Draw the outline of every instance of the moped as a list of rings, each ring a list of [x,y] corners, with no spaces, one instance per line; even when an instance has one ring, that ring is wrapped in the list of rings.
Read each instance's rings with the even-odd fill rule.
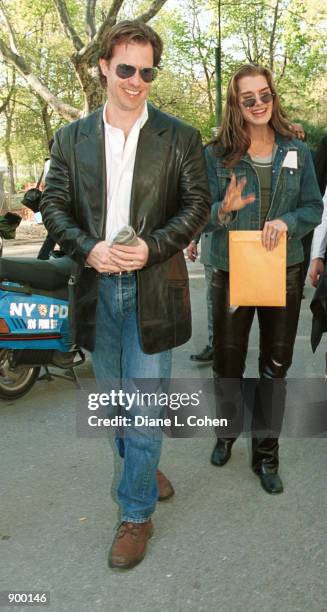
[[[0,398],[4,399],[17,398],[26,394],[40,378],[50,379],[54,376],[71,379],[78,381],[73,368],[85,362],[85,356],[82,350],[72,343],[69,319],[68,288],[73,262],[68,256],[53,257],[48,260],[41,260],[30,258],[12,258],[2,257],[2,239],[0,235]],[[66,370],[66,374],[57,374],[49,371],[49,366]],[[45,373],[40,377],[41,367]]]

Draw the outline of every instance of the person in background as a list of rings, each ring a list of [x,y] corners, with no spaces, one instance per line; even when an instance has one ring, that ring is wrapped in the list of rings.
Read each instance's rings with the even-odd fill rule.
[[[311,284],[315,287],[317,287],[320,278],[324,271],[327,243],[327,136],[322,138],[322,139],[317,150],[315,158],[315,166],[317,178],[320,190],[323,197],[324,209],[321,224],[315,229],[313,237],[311,255],[311,261],[309,271],[309,277]]]
[[[279,435],[282,424],[285,398],[285,385],[283,381],[291,364],[301,302],[303,249],[301,239],[321,221],[322,203],[310,151],[304,143],[296,139],[282,110],[271,72],[265,67],[249,64],[240,67],[233,75],[228,85],[226,106],[222,125],[217,136],[205,150],[208,174],[212,197],[211,221],[214,232],[211,251],[214,324],[214,351],[213,368],[218,412],[234,425],[230,438],[219,435],[211,457],[213,465],[222,466],[230,459],[232,446],[243,427],[242,418],[233,418],[243,412],[242,379],[245,369],[250,330],[256,310],[260,329],[259,369],[260,377],[256,386],[252,422],[252,468],[265,491],[275,495],[284,491],[279,473]],[[262,230],[262,246],[270,252],[276,248],[283,234],[287,237],[286,307],[239,306],[231,308],[229,302],[229,270],[228,235],[230,230]]]
[[[304,288],[306,279],[310,262],[310,258],[311,248],[313,236],[313,230],[302,238],[302,242],[304,254],[304,257],[302,267],[302,280],[303,288],[302,299],[305,299]],[[290,123],[290,128],[294,133],[296,138],[305,142],[306,138],[305,132],[303,127],[300,123],[296,123],[292,122],[294,123]],[[311,150],[312,155],[314,160],[314,151]]]
[[[56,242],[48,233],[45,239],[37,256],[38,259],[43,260],[48,260],[51,252],[55,248]],[[50,164],[50,157],[45,159],[45,163],[44,165],[42,186],[44,190],[46,176],[49,170]],[[38,223],[43,223],[41,212],[39,212],[34,215]],[[54,141],[53,137],[48,143],[50,155],[51,155],[51,151]]]
[[[305,132],[303,127],[300,123],[296,123],[292,122],[294,123],[290,123],[289,128],[290,126],[290,130],[294,132],[296,138],[303,141],[305,140]]]
[[[192,354],[189,358],[193,361],[204,363],[211,362],[213,357],[213,327],[212,304],[212,289],[211,285],[212,275],[212,267],[210,263],[210,256],[212,233],[203,232],[201,235],[201,247],[200,260],[204,267],[206,287],[207,318],[208,326],[208,343],[203,350],[196,354]],[[187,248],[188,259],[194,262],[198,256],[198,245],[199,239],[194,239]]]

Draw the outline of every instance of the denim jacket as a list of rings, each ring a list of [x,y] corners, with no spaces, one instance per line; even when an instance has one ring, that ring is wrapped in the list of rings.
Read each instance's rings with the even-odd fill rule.
[[[287,253],[287,265],[291,266],[303,262],[303,249],[301,239],[320,223],[323,209],[321,196],[317,181],[310,151],[304,143],[296,139],[288,140],[276,133],[276,140],[277,150],[273,161],[271,198],[266,220],[280,219],[284,221],[288,228]],[[228,271],[228,230],[260,230],[260,193],[259,178],[248,154],[241,158],[237,166],[232,169],[224,167],[223,158],[215,156],[212,145],[205,148],[207,169],[212,200],[211,219],[205,231],[219,230],[213,233],[211,252],[211,264],[216,268]],[[233,171],[236,176],[237,182],[244,176],[247,180],[242,196],[255,194],[255,201],[236,212],[226,218],[226,222],[222,223],[218,218],[218,211],[224,198]],[[291,168],[285,159],[288,151],[297,151],[297,168]]]

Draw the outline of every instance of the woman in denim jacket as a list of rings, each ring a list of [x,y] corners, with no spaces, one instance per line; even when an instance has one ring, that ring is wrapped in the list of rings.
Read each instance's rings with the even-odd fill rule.
[[[232,445],[242,428],[243,397],[241,380],[244,372],[250,330],[256,309],[260,327],[259,382],[256,386],[252,422],[252,468],[259,477],[263,487],[269,494],[281,493],[284,489],[278,473],[278,438],[283,418],[285,398],[285,384],[283,380],[291,363],[300,310],[302,290],[301,265],[303,259],[302,238],[321,222],[322,203],[309,148],[296,138],[282,110],[270,70],[263,67],[244,64],[234,75],[229,83],[224,117],[216,139],[206,148],[206,159],[212,198],[211,228],[220,230],[214,232],[211,255],[213,269],[214,333],[214,357],[213,366],[218,410],[230,423],[229,437],[218,438],[211,457],[212,464],[223,466],[230,458]],[[268,250],[275,249],[283,233],[287,232],[287,290],[286,307],[247,307],[229,308],[228,237],[229,230],[262,230],[262,244]]]

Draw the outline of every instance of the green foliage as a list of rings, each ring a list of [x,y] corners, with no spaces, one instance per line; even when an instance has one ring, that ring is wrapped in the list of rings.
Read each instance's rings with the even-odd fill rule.
[[[72,51],[71,46],[58,26],[58,19],[52,0],[25,0],[21,3],[17,0],[10,0],[6,5],[7,14],[14,25],[17,43],[22,54],[28,58],[33,70],[50,90],[55,95],[63,101],[78,107],[82,105],[82,93],[74,71],[69,58]],[[48,153],[48,139],[65,121],[56,113],[47,107],[48,123],[47,130],[41,115],[46,104],[26,84],[23,78],[17,74],[15,92],[15,114],[11,137],[11,149],[19,174],[22,168],[30,169],[24,179],[35,180],[35,168],[39,169],[43,166],[44,158]],[[0,157],[4,160],[4,118],[0,116]],[[4,64],[0,65],[0,78],[4,79],[6,69]],[[5,89],[1,88],[0,105],[2,99],[5,95]],[[4,31],[3,37],[8,43],[8,35]]]
[[[315,125],[306,120],[302,120],[295,117],[294,120],[296,122],[301,123],[304,129],[306,137],[306,141],[310,149],[314,151],[317,149],[321,139],[327,135],[327,128],[326,124],[322,125]]]
[[[222,83],[224,92],[231,74],[242,63],[250,61],[272,66],[284,106],[290,118],[303,124],[310,144],[314,148],[320,137],[322,126],[327,125],[327,89],[326,68],[327,46],[327,6],[320,0],[178,0],[168,0],[158,15],[150,22],[164,39],[165,47],[160,77],[153,84],[151,100],[162,109],[178,116],[199,128],[205,141],[210,139],[215,125],[215,71],[214,50],[218,43],[218,6],[221,5],[222,63]],[[61,28],[53,0],[6,0],[5,7],[15,31],[20,51],[29,61],[34,71],[55,96],[76,108],[83,107],[83,92],[72,63],[73,47]],[[16,162],[28,168],[41,167],[47,151],[48,134],[53,132],[66,121],[49,108],[26,84],[22,77],[17,76],[15,90],[15,110],[11,139],[12,156]],[[72,24],[79,36],[86,42],[84,17],[86,0],[65,0]],[[149,8],[152,0],[125,0],[119,18],[132,18]],[[96,22],[99,27],[110,7],[109,0],[98,0],[96,8]],[[0,64],[0,105],[6,94],[6,67]],[[5,122],[4,115],[0,115],[0,156],[3,161]],[[9,35],[2,27],[0,37],[9,43]]]

